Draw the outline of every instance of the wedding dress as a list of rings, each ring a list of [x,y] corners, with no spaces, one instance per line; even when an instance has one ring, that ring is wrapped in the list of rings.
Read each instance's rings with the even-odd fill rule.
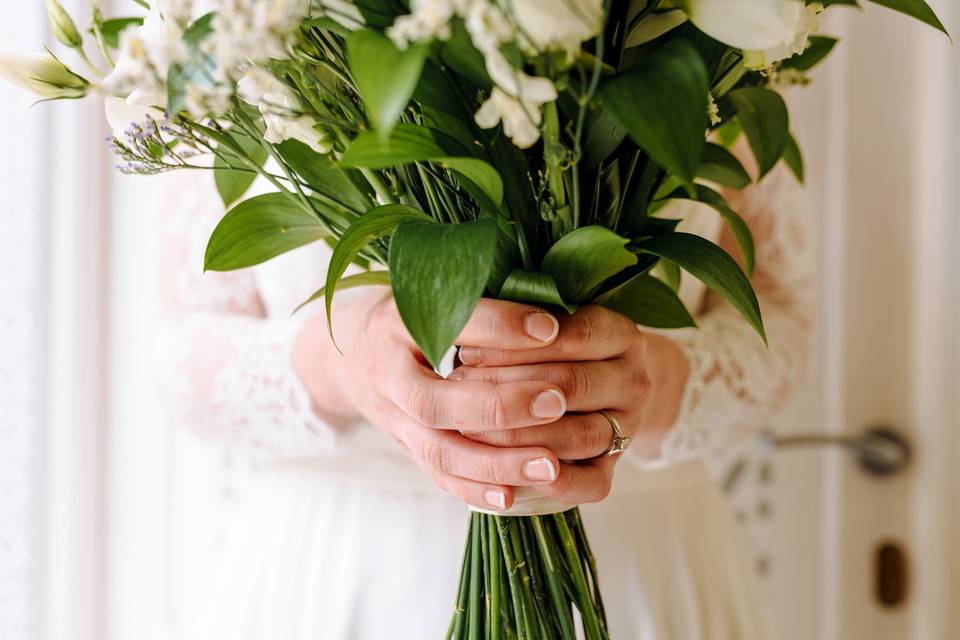
[[[177,640],[436,640],[442,638],[451,617],[468,517],[465,505],[437,489],[388,437],[367,423],[333,427],[319,420],[290,364],[292,344],[306,310],[291,319],[291,311],[322,284],[329,249],[320,242],[247,271],[201,274],[203,247],[221,208],[205,177],[202,187],[184,189],[178,199],[168,257],[166,297],[177,315],[165,392],[178,422],[222,445],[247,449],[261,465],[226,547],[198,621]],[[614,640],[769,640],[773,633],[746,541],[704,461],[750,437],[798,382],[808,334],[811,287],[802,192],[782,166],[757,186],[726,196],[753,228],[757,243],[757,272],[754,278],[769,337],[769,351],[733,309],[685,275],[680,294],[697,315],[698,329],[667,332],[689,357],[690,373],[678,420],[656,456],[629,450],[618,463],[612,494],[602,503],[582,506],[596,561]],[[715,240],[720,238],[720,218],[700,204],[689,204],[676,215],[689,217],[685,229]]]

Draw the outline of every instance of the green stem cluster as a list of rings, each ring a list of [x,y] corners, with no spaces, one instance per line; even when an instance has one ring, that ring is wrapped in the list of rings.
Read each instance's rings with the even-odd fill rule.
[[[540,640],[548,638],[559,640],[609,640],[604,609],[597,580],[595,560],[587,542],[578,508],[563,513],[545,516],[515,517],[473,513],[465,551],[455,611],[446,636],[447,640]]]

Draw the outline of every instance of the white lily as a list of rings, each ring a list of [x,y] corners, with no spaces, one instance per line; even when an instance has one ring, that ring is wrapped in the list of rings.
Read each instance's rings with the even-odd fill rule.
[[[160,122],[165,121],[165,114],[160,110],[155,108],[132,104],[122,98],[109,96],[104,100],[104,110],[107,122],[113,131],[115,137],[121,137],[131,124],[144,122],[151,119]]]
[[[676,3],[682,8],[697,27],[712,37],[726,44],[745,50],[766,50],[793,43],[805,27],[805,2],[801,0],[680,0]]]
[[[579,50],[583,42],[594,37],[603,29],[604,15],[604,4],[602,0],[525,0],[509,4],[508,13],[511,12],[527,45],[538,51],[560,50],[566,52],[568,59],[573,59]]]
[[[22,54],[0,53],[0,77],[45,99],[69,99],[85,97],[90,87],[89,81],[73,72],[50,52],[39,54]]]

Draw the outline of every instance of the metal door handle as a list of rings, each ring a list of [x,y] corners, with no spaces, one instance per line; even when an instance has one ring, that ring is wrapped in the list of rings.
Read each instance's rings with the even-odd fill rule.
[[[870,475],[881,477],[893,476],[905,470],[909,465],[912,455],[910,443],[903,435],[888,427],[873,427],[858,435],[811,434],[777,435],[771,432],[766,432],[765,437],[769,444],[778,449],[818,446],[837,446],[845,448],[852,453],[863,471]]]

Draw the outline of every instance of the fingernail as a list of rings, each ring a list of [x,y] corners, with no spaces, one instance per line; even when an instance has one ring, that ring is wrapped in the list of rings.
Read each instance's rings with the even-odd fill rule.
[[[523,474],[528,480],[537,481],[552,482],[556,480],[557,476],[556,470],[552,461],[548,458],[543,457],[531,460],[525,463],[523,467]]]
[[[461,347],[459,351],[459,356],[462,363],[469,365],[477,365],[481,363],[481,349],[477,347]]]
[[[531,412],[535,417],[544,419],[561,417],[565,413],[566,407],[566,403],[564,395],[556,390],[549,390],[539,394],[534,400],[531,407]]]
[[[525,330],[528,335],[533,338],[546,343],[552,342],[557,336],[559,332],[559,322],[554,316],[548,313],[539,311],[530,314],[525,318],[524,325]]]
[[[506,510],[506,505],[505,495],[502,491],[494,490],[486,490],[483,495],[484,500],[487,504],[500,510]]]

